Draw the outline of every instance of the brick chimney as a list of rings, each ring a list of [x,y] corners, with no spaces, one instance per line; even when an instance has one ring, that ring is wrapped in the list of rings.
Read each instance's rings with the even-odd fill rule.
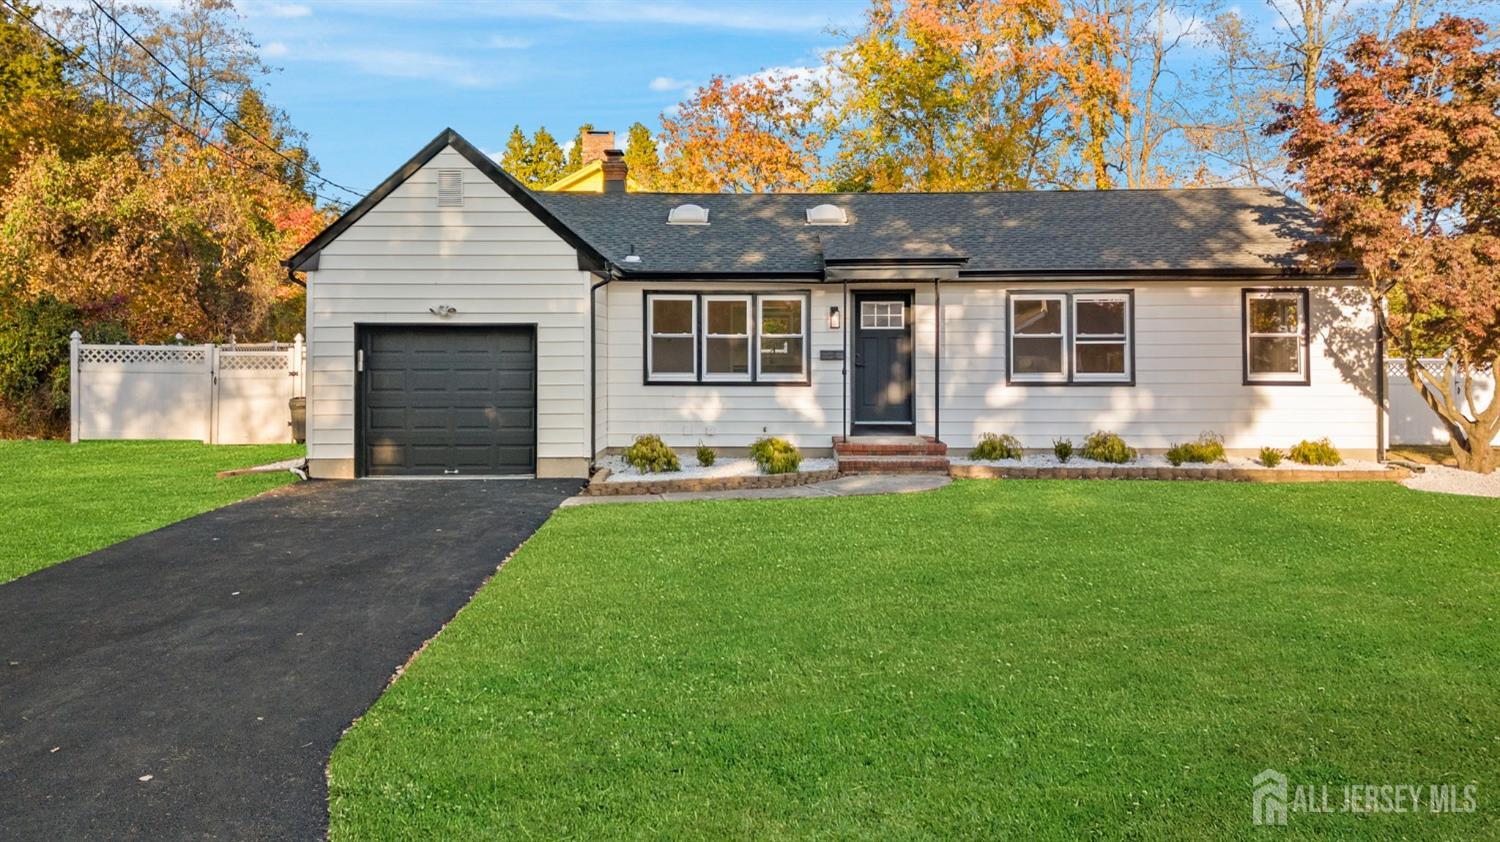
[[[622,150],[610,148],[603,151],[601,167],[604,181],[603,188],[603,193],[621,193],[626,192],[626,182],[628,170]]]
[[[584,165],[604,159],[606,151],[614,147],[614,133],[610,131],[588,131],[581,138],[582,147],[581,160]]]

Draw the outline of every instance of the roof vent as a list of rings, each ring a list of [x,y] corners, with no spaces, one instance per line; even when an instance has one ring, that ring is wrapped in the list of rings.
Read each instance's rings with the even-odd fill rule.
[[[461,170],[455,169],[442,169],[437,172],[438,192],[438,207],[460,207],[464,205],[463,186],[463,174]]]
[[[847,214],[843,208],[830,204],[821,204],[806,210],[806,219],[808,224],[815,225],[844,225],[848,224]]]
[[[683,204],[671,209],[668,216],[667,224],[694,225],[705,225],[709,224],[708,216],[709,212],[706,208],[693,204]]]

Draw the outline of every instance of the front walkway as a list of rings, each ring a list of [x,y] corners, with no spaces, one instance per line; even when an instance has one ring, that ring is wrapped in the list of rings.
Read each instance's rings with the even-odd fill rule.
[[[318,839],[326,835],[326,760],[341,734],[384,690],[394,672],[454,615],[504,559],[544,521],[561,500],[578,491],[579,481],[307,482],[213,511],[0,586],[0,839]]]

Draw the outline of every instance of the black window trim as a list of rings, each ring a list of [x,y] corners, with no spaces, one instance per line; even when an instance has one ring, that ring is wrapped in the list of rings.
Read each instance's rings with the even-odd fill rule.
[[[1309,287],[1248,287],[1241,289],[1241,334],[1242,386],[1311,386],[1311,367],[1310,344],[1312,315]],[[1250,352],[1249,303],[1251,295],[1263,293],[1299,294],[1300,298],[1301,316],[1299,344],[1300,348],[1302,377],[1296,379],[1254,377],[1249,370]]]
[[[746,290],[738,289],[688,290],[648,289],[642,291],[642,384],[648,386],[683,386],[752,387],[811,386],[813,330],[814,326],[811,308],[811,289],[777,290]],[[704,340],[706,332],[706,312],[704,299],[741,296],[750,298],[750,334],[751,379],[721,379],[707,373],[705,369]],[[695,378],[666,379],[653,376],[649,366],[650,320],[651,299],[655,296],[693,297],[695,309],[694,357]],[[759,355],[760,336],[759,307],[761,298],[798,298],[802,300],[803,318],[803,378],[797,380],[785,379],[761,379]]]
[[[1136,383],[1136,312],[1134,288],[1083,288],[1063,289],[1031,288],[1009,288],[1005,291],[1004,316],[1006,329],[1005,333],[1006,387],[1134,387]],[[1062,298],[1065,303],[1064,358],[1068,378],[1057,380],[1017,380],[1014,376],[1012,299],[1014,295],[1029,296],[1053,296]],[[1123,295],[1127,303],[1126,341],[1128,377],[1117,379],[1076,379],[1074,296]]]

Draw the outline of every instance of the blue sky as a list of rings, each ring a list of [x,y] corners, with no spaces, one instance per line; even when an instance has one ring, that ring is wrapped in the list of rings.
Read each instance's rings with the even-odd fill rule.
[[[687,88],[714,73],[741,75],[769,67],[817,66],[821,53],[836,43],[828,27],[857,25],[865,5],[861,0],[774,0],[770,2],[569,0],[469,2],[465,0],[242,0],[243,25],[255,36],[268,63],[280,69],[269,81],[270,96],[310,138],[311,149],[327,177],[354,188],[370,189],[443,128],[450,125],[486,151],[500,150],[512,125],[520,123],[528,132],[543,124],[563,142],[584,122],[621,133],[636,119],[655,129],[660,112],[678,102]]]

